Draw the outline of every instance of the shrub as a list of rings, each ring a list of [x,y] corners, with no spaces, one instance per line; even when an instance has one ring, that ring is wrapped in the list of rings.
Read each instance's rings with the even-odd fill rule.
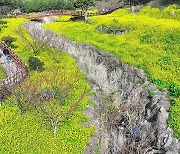
[[[148,97],[150,99],[154,97],[157,93],[154,91],[155,92],[151,92]]]
[[[42,71],[43,69],[44,62],[41,62],[40,59],[39,59],[35,57],[29,57],[28,61],[30,69],[31,70],[38,71]]]
[[[11,94],[9,90],[3,85],[2,87],[1,85],[0,92],[0,105],[5,98],[6,98]]]
[[[176,97],[180,96],[180,89],[179,85],[172,83],[171,83],[169,87],[169,90],[171,95]]]
[[[14,38],[10,36],[4,36],[3,38],[2,36],[2,41],[4,41],[6,45],[7,44],[9,46],[13,46],[11,44],[16,41],[16,38]]]
[[[7,24],[7,22],[3,20],[0,20],[0,24],[1,24],[4,25],[2,24]]]

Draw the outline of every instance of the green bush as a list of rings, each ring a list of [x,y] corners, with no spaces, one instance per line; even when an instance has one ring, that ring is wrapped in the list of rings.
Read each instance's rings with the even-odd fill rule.
[[[171,95],[176,97],[180,96],[180,88],[177,84],[171,83],[169,87],[169,90]]]
[[[42,71],[43,70],[43,66],[45,64],[38,59],[39,58],[33,57],[29,57],[28,61],[30,69],[31,70],[38,71]]]
[[[2,24],[7,24],[7,22],[3,20],[0,20],[0,24],[1,24],[4,25]]]
[[[157,93],[154,91],[155,92],[151,92],[148,97],[150,99],[154,97]]]
[[[4,41],[6,45],[7,44],[8,46],[12,46],[12,43],[16,41],[16,38],[14,38],[10,36],[4,36],[3,38],[2,36],[2,41]]]

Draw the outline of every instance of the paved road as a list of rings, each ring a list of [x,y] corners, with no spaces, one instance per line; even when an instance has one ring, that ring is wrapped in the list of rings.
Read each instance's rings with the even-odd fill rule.
[[[6,59],[6,57],[3,53],[2,49],[0,49],[0,54],[2,54],[2,57],[0,59],[0,63],[2,66],[4,70],[7,77],[7,80],[6,78],[5,83],[8,83],[14,80],[16,83],[20,81],[22,77],[20,73],[23,69],[20,65],[17,64],[13,58],[7,62]]]

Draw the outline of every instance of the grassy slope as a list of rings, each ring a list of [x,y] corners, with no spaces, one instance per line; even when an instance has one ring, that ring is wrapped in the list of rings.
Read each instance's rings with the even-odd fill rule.
[[[78,42],[90,43],[105,51],[113,53],[114,55],[122,61],[136,67],[143,69],[148,75],[151,81],[157,84],[161,90],[164,87],[169,89],[172,95],[176,97],[176,101],[172,104],[170,117],[169,124],[175,131],[175,135],[180,139],[180,109],[179,111],[180,99],[179,97],[180,93],[180,36],[180,24],[179,20],[178,20],[180,16],[179,11],[179,7],[175,6],[171,6],[165,10],[160,14],[156,14],[156,11],[152,10],[151,12],[146,8],[139,13],[141,14],[129,14],[127,9],[118,10],[110,15],[103,16],[91,17],[88,25],[83,22],[78,21],[76,22],[64,22],[52,23],[45,25],[45,27],[55,32],[57,32],[67,36],[69,39],[74,40]],[[126,34],[121,35],[105,34],[97,31],[96,28],[101,25],[114,27],[119,28],[124,28],[130,31]],[[175,12],[174,16],[170,15],[171,12]],[[170,10],[169,12],[166,10]]]
[[[28,112],[20,117],[19,112],[15,99],[12,97],[5,101],[2,107],[0,107],[0,153],[22,153],[26,154],[43,153],[61,153],[66,154],[83,153],[84,149],[88,142],[89,137],[93,134],[95,128],[91,127],[86,127],[79,123],[79,121],[86,121],[89,119],[81,113],[86,108],[90,102],[88,98],[85,98],[82,102],[79,109],[74,114],[74,116],[65,123],[59,124],[58,129],[58,134],[56,139],[53,138],[53,134],[48,123],[43,120],[43,116],[38,113],[34,112]],[[81,73],[78,69],[75,65],[75,61],[68,55],[58,51],[52,49],[48,52],[40,52],[37,57],[41,59],[44,63],[44,73],[48,75],[51,71],[52,66],[55,66],[61,70],[59,71],[65,71],[67,76],[72,79],[73,73],[77,71]],[[15,31],[20,24],[27,20],[20,18],[16,18],[14,19],[3,19],[8,22],[7,27],[2,29],[0,33],[0,39],[4,36],[10,35],[11,36],[17,38],[17,40],[14,44],[16,53],[24,60],[27,62],[29,56],[33,56],[33,52],[26,46],[23,45],[22,41],[19,37]],[[81,79],[78,83],[76,93],[73,93],[74,98],[75,97],[81,94],[83,86],[87,86],[89,87],[84,76],[81,74]],[[30,72],[31,76],[27,82],[35,81],[39,77],[39,73],[35,72]],[[50,78],[52,76],[47,76]]]

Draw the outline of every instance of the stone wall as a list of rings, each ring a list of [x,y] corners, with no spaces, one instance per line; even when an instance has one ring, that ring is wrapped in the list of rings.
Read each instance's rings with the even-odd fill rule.
[[[11,13],[12,9],[11,7],[3,5],[4,6],[0,6],[0,15],[8,15],[6,14]]]
[[[28,29],[32,37],[49,45],[63,51],[68,53],[77,60],[77,65],[83,72],[87,76],[88,80],[96,94],[96,95],[91,98],[96,103],[95,106],[91,106],[84,112],[92,118],[91,124],[96,125],[96,134],[91,138],[90,143],[85,152],[86,154],[95,153],[96,150],[103,154],[110,153],[116,154],[123,153],[146,153],[150,154],[159,153],[170,153],[174,154],[178,153],[179,145],[178,140],[173,137],[173,133],[171,129],[167,127],[169,101],[166,97],[167,91],[159,91],[156,86],[148,82],[146,74],[141,70],[129,66],[123,63],[112,55],[101,51],[95,47],[87,44],[78,44],[75,42],[68,40],[64,37],[44,29],[40,23],[31,22],[23,25]]]

